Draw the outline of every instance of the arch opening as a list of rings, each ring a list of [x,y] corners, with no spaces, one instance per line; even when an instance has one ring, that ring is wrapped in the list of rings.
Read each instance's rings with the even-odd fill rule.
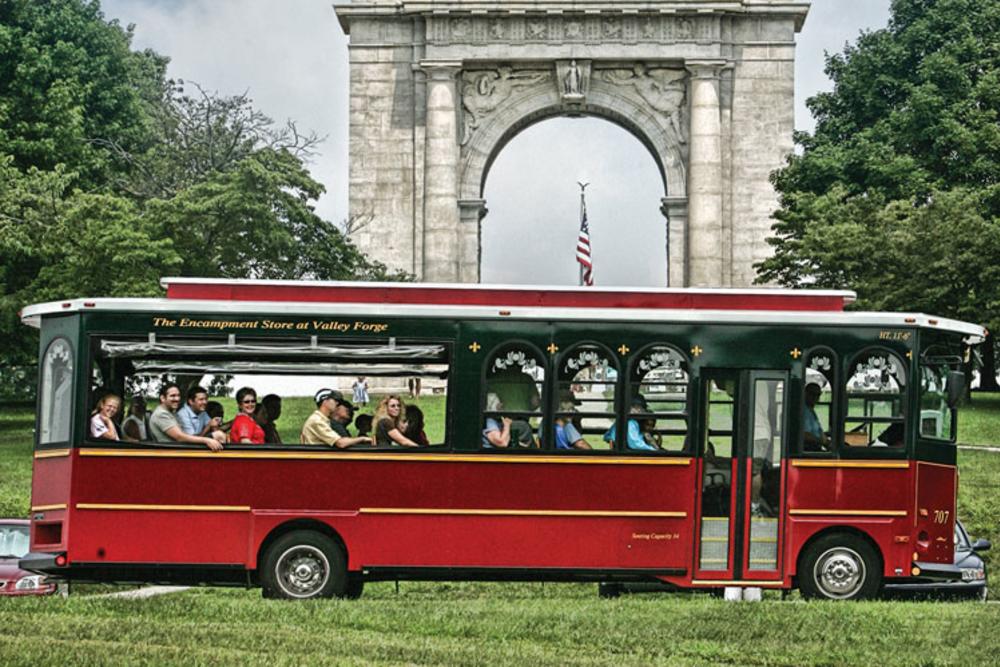
[[[575,253],[580,224],[580,182],[591,183],[585,190],[596,286],[664,286],[667,282],[667,228],[661,207],[666,191],[666,175],[656,154],[637,132],[620,123],[589,115],[574,117],[558,116],[550,110],[536,112],[509,129],[490,156],[483,173],[481,194],[490,213],[482,220],[480,263],[480,278],[483,283],[577,285],[580,272]]]

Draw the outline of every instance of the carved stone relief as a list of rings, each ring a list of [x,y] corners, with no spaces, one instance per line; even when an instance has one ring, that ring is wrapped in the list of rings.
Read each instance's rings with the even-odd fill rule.
[[[552,76],[550,72],[539,70],[516,70],[508,66],[501,66],[495,69],[489,70],[466,71],[462,75],[462,102],[464,114],[463,134],[460,145],[466,145],[483,119],[491,113],[517,90],[539,84]]]
[[[686,143],[686,123],[682,123],[680,117],[685,107],[686,93],[686,73],[684,69],[647,67],[644,63],[636,63],[632,68],[611,69],[601,72],[603,80],[617,86],[632,86],[649,106],[664,116],[680,143]]]

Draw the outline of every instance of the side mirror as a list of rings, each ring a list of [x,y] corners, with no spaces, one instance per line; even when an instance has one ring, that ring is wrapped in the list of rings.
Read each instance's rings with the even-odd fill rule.
[[[980,538],[975,541],[971,546],[971,547],[974,552],[980,552],[987,551],[991,549],[991,542],[987,539]]]
[[[949,408],[955,408],[963,396],[965,389],[965,373],[958,371],[950,371],[947,376],[947,403]]]

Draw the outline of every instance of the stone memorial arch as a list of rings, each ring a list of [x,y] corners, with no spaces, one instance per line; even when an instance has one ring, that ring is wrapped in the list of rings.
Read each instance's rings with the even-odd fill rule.
[[[673,286],[747,286],[755,279],[753,265],[768,255],[767,237],[777,200],[768,178],[791,150],[794,118],[794,41],[810,5],[796,0],[730,0],[594,1],[368,0],[334,7],[350,39],[350,209],[352,238],[369,256],[433,282],[479,282],[481,225],[488,209],[482,193],[491,163],[510,139],[533,123],[555,116],[586,115],[606,119],[628,130],[649,150],[661,171],[669,269],[663,283]]]

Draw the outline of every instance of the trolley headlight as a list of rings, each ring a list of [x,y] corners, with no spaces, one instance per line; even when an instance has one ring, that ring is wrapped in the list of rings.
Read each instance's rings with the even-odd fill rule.
[[[15,590],[23,591],[28,590],[35,590],[40,588],[45,584],[43,575],[30,575],[20,578],[15,585]]]
[[[961,573],[963,581],[979,581],[985,579],[985,572],[984,568],[962,568]]]

